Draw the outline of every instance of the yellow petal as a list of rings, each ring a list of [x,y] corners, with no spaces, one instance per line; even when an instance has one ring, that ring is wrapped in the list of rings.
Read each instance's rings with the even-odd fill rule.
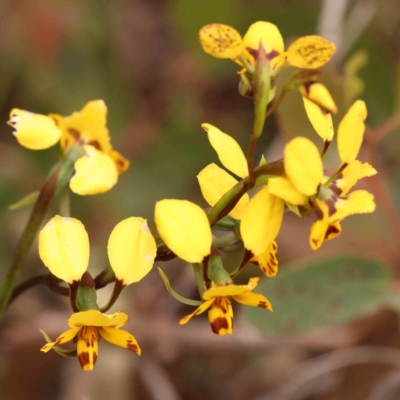
[[[362,162],[358,160],[354,160],[342,171],[341,178],[336,180],[335,184],[341,191],[340,195],[346,195],[349,191],[359,180],[363,178],[372,176],[377,173],[376,169],[366,162]]]
[[[93,370],[95,364],[97,359],[98,353],[98,329],[90,326],[85,326],[79,331],[78,335],[77,348],[78,358],[82,368],[85,371],[89,371]]]
[[[314,250],[316,250],[323,244],[324,240],[328,240],[338,236],[341,232],[341,226],[339,222],[330,223],[325,220],[316,220],[311,227],[310,240],[310,247]]]
[[[213,206],[221,199],[223,195],[239,182],[225,171],[213,163],[205,167],[197,176],[202,194],[209,205]],[[244,211],[249,201],[249,197],[247,192],[240,200],[234,208],[229,214],[234,218],[241,219]]]
[[[317,147],[309,139],[302,137],[296,137],[285,146],[284,155],[284,165],[286,174],[289,178],[297,190],[307,196],[311,196],[315,194],[323,176],[323,167],[321,158]]]
[[[127,314],[120,311],[113,314],[104,314],[97,310],[88,310],[72,314],[68,320],[68,323],[71,328],[79,328],[85,326],[108,327],[113,327],[117,328],[121,327],[127,323],[129,318]]]
[[[356,159],[360,149],[363,139],[365,128],[364,121],[367,117],[367,109],[364,101],[358,99],[350,108],[340,123],[338,129],[338,150],[341,161],[348,164]]]
[[[309,120],[317,133],[324,141],[332,141],[334,133],[331,114],[324,111],[316,104],[304,97],[303,98],[304,106]]]
[[[114,271],[116,278],[121,281],[126,285],[139,281],[151,271],[157,251],[156,243],[149,229],[145,219],[138,217],[131,217],[122,221],[113,229],[108,242],[108,255],[111,266]]]
[[[324,115],[327,113],[337,113],[337,108],[335,103],[331,95],[325,86],[318,82],[312,82],[314,83],[304,84],[299,86],[299,90],[303,97],[309,100],[323,110],[320,111]],[[333,136],[333,129],[331,126],[331,136],[332,134],[331,140]],[[314,126],[314,124],[309,116],[310,121]],[[332,125],[331,119],[327,119],[330,120],[330,124]],[[307,113],[308,115],[307,106],[306,108]],[[319,131],[315,128],[317,132]]]
[[[14,108],[10,113],[10,119],[7,123],[15,129],[13,133],[20,145],[32,150],[39,150],[46,149],[56,144],[61,138],[61,130],[56,126],[55,121],[51,118],[40,114],[36,114],[26,111]]]
[[[234,296],[242,294],[248,292],[252,291],[258,284],[260,278],[256,277],[249,280],[248,284],[244,285],[239,285],[231,284],[218,286],[214,286],[204,292],[203,296],[204,300],[214,299],[219,297]]]
[[[81,328],[79,327],[77,328],[73,328],[68,330],[63,333],[57,338],[55,342],[48,343],[43,346],[40,351],[46,353],[54,347],[72,340],[78,333]]]
[[[263,21],[259,21],[254,23],[250,26],[243,39],[242,50],[245,56],[250,62],[253,65],[261,43],[265,50],[270,60],[280,55],[284,50],[284,42],[279,30],[274,24]]]
[[[214,126],[206,123],[201,125],[208,134],[209,141],[216,152],[223,166],[241,178],[248,176],[248,169],[246,157],[244,155],[242,150],[237,142],[230,136],[224,133]]]
[[[201,262],[205,256],[210,254],[212,239],[212,235],[207,216],[203,210],[195,204],[184,200],[173,200],[165,199],[156,203],[155,212],[155,220],[158,231],[165,244],[179,257],[188,262],[193,263]]]
[[[137,341],[133,335],[126,331],[111,327],[104,327],[99,329],[100,334],[104,339],[113,344],[127,349],[132,351],[139,355],[141,354],[141,350],[139,346]]]
[[[202,47],[205,52],[217,58],[228,58],[233,59],[241,54],[241,47],[242,39],[240,34],[233,28],[227,25],[221,24],[210,24],[204,26],[199,33],[199,40]]]
[[[322,66],[330,60],[336,49],[335,45],[331,42],[317,35],[303,36],[291,44],[287,51],[288,55],[287,61],[293,66],[300,68],[316,69]]]
[[[331,216],[332,220],[341,220],[351,215],[356,214],[371,213],[375,210],[376,206],[374,200],[374,196],[370,193],[364,190],[358,190],[349,194],[347,198],[344,199],[340,198],[336,201],[335,206],[336,212]]]
[[[277,244],[274,240],[264,253],[252,258],[250,261],[251,263],[259,265],[262,271],[265,275],[269,277],[273,277],[277,274],[278,270],[278,261],[276,256],[277,250]]]
[[[126,171],[129,167],[130,163],[129,160],[128,160],[122,156],[119,152],[115,150],[111,150],[108,155],[111,157],[115,164],[119,175]]]
[[[57,215],[50,220],[41,231],[39,235],[39,255],[45,266],[50,269],[52,274],[70,284],[74,281],[78,281],[86,270],[89,262],[89,254],[90,252],[88,235],[82,223],[78,219],[61,217]]]
[[[287,177],[281,177],[271,177],[268,181],[268,189],[270,193],[280,198],[289,204],[298,205],[308,204],[308,197],[301,193],[294,187],[292,183]]]
[[[211,306],[215,299],[213,298],[204,302],[192,313],[188,315],[187,315],[180,320],[180,325],[184,325],[185,324],[192,318],[203,313],[204,312]]]
[[[111,148],[109,132],[106,126],[107,108],[103,100],[95,100],[87,103],[80,112],[75,112],[71,115],[66,117],[62,117],[58,115],[51,115],[56,119],[58,127],[62,130],[61,146],[66,153],[72,145],[77,142],[81,144],[88,144],[105,153],[109,153]]]
[[[75,169],[76,171],[70,182],[70,187],[73,192],[82,195],[91,195],[103,193],[109,190],[117,183],[118,177],[117,167],[111,157],[95,149],[93,146],[85,145],[84,147],[86,155],[78,159],[75,163]]]
[[[240,232],[245,246],[247,250],[251,251],[254,256],[262,254],[270,245],[279,233],[284,211],[284,202],[276,196],[269,193],[268,187],[265,186],[251,199],[246,209],[240,224]]]
[[[242,304],[261,308],[271,311],[273,311],[272,306],[268,299],[264,296],[260,294],[248,292],[240,295],[234,296],[233,297],[234,300]]]
[[[208,314],[209,320],[213,333],[219,335],[232,334],[233,330],[233,312],[231,304],[231,301],[229,297],[218,297],[212,304],[209,310]]]

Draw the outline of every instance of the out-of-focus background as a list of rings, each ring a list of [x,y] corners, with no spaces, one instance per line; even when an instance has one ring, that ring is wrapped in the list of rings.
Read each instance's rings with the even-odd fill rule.
[[[308,246],[309,229],[314,217],[303,219],[287,214],[278,240],[280,268],[277,278],[263,280],[259,288],[272,302],[275,313],[235,307],[235,328],[232,337],[213,336],[205,315],[179,327],[178,320],[192,310],[169,296],[155,268],[143,281],[126,288],[113,310],[121,309],[132,316],[127,327],[138,339],[144,354],[140,357],[102,341],[94,373],[82,372],[77,359],[63,359],[53,352],[46,355],[38,351],[45,341],[38,331],[42,327],[53,339],[67,328],[68,300],[38,286],[14,301],[1,328],[0,361],[1,398],[14,400],[141,399],[321,400],[400,399],[400,336],[398,324],[396,278],[399,274],[400,144],[396,116],[400,111],[400,0],[201,0],[116,0],[112,1],[2,0],[0,4],[0,151],[0,274],[4,274],[31,208],[8,211],[7,206],[40,187],[57,156],[54,149],[32,152],[19,146],[5,123],[13,106],[44,114],[52,112],[67,115],[82,108],[88,100],[104,99],[108,107],[108,122],[114,147],[131,161],[131,167],[109,193],[91,197],[72,196],[72,215],[85,223],[91,242],[90,270],[94,275],[108,265],[106,246],[111,229],[122,219],[133,215],[147,218],[153,230],[153,209],[156,201],[165,198],[186,198],[205,206],[195,176],[206,164],[218,161],[200,124],[211,122],[246,146],[252,122],[252,102],[238,95],[237,66],[230,61],[214,59],[201,51],[197,33],[204,24],[216,22],[232,25],[243,34],[251,23],[262,19],[278,25],[287,45],[303,34],[320,34],[336,43],[338,51],[334,59],[322,69],[321,81],[331,90],[340,111],[334,118],[335,127],[355,98],[363,98],[368,105],[367,138],[359,159],[373,163],[380,173],[358,185],[374,193],[378,206],[375,214],[350,217],[343,224],[343,234],[314,253]],[[276,115],[268,121],[258,152],[270,160],[281,158],[285,141],[299,134],[318,140],[306,118],[300,95],[294,91],[287,97]],[[156,264],[166,271],[174,288],[185,296],[196,298],[196,287],[190,266],[174,261]],[[34,245],[23,275],[25,279],[45,272]],[[327,172],[338,166],[335,145],[329,149]],[[261,273],[256,267],[248,267],[239,282]],[[100,303],[105,304],[112,288],[99,290]]]

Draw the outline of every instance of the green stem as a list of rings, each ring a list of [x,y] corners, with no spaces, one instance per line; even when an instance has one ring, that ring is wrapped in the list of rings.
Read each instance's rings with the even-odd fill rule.
[[[208,217],[211,227],[219,220],[228,214],[236,205],[240,199],[249,189],[249,177],[246,177],[229,190],[212,208],[208,215]],[[257,167],[254,171],[255,181],[254,187],[257,187],[266,184],[270,176],[284,176],[283,161],[281,160]]]
[[[254,185],[255,183],[254,166],[254,160],[255,150],[258,138],[253,135],[251,135],[247,154],[247,161],[249,176],[249,188],[247,189],[251,189]]]
[[[200,296],[201,299],[203,299],[203,295],[206,289],[203,272],[203,268],[202,264],[198,263],[193,263],[192,265],[195,275],[195,277],[198,289]]]
[[[115,285],[111,296],[108,302],[105,306],[100,308],[101,313],[102,312],[106,312],[107,311],[114,305],[123,289],[125,286],[121,280],[115,280]]]
[[[57,182],[60,171],[59,167],[53,174],[43,187],[36,202],[29,219],[15,250],[12,262],[3,280],[0,290],[0,319],[2,318],[12,295],[13,290],[34,240],[54,196]]]
[[[274,102],[270,108],[269,108],[265,114],[265,120],[273,113],[275,112],[278,107],[279,107],[286,95],[289,91],[290,89],[286,87],[284,87],[281,92],[279,96]]]
[[[241,54],[238,58],[239,60],[246,69],[247,70],[249,74],[253,75],[255,71],[253,66],[251,66],[245,57]]]
[[[70,212],[70,192],[69,187],[65,187],[60,196],[59,203],[59,214],[63,217],[70,217],[71,213]]]

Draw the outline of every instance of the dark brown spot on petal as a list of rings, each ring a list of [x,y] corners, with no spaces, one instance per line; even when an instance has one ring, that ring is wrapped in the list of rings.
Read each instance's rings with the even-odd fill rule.
[[[92,146],[96,148],[96,149],[100,151],[102,150],[101,146],[99,142],[95,140],[93,140],[87,143],[87,144]]]
[[[325,234],[325,239],[328,239],[330,236],[331,235],[339,233],[340,231],[337,227],[333,225],[329,225],[329,226]]]
[[[128,349],[136,353],[140,352],[139,351],[139,347],[135,344],[127,343],[127,349]]]
[[[225,330],[229,329],[229,324],[227,319],[223,317],[218,317],[218,318],[214,320],[211,324],[211,326],[213,333],[218,334],[221,330],[225,329]]]
[[[274,241],[272,244],[272,246],[274,251],[278,250],[277,249],[277,245]]]
[[[312,239],[313,244],[316,246],[318,244],[318,240],[316,239]]]
[[[88,352],[82,352],[78,354],[78,358],[80,363],[83,369],[87,364],[88,366],[90,363],[90,357]]]
[[[265,309],[268,309],[266,310],[270,309],[270,308],[267,302],[263,301],[260,301],[257,306],[258,307]]]
[[[81,136],[80,132],[77,130],[73,128],[68,128],[67,130],[70,135],[78,142],[80,140]]]

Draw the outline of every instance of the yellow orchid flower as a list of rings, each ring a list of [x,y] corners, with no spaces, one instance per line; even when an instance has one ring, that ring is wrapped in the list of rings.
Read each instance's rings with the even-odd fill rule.
[[[82,368],[85,372],[93,370],[98,354],[98,344],[100,337],[113,344],[127,349],[132,351],[139,355],[141,354],[141,350],[134,336],[128,332],[120,329],[123,326],[128,322],[128,315],[120,311],[110,315],[104,314],[97,310],[88,310],[72,314],[68,320],[68,324],[71,329],[67,330],[58,337],[56,341],[45,344],[41,349],[42,352],[46,353],[56,346],[63,344],[72,340],[77,336],[77,348],[78,358]]]
[[[34,150],[46,149],[54,145],[59,141],[63,152],[67,153],[75,143],[82,146],[85,154],[75,162],[75,168],[76,172],[70,182],[70,187],[73,192],[82,195],[89,195],[102,193],[108,191],[117,183],[118,175],[125,171],[129,166],[129,162],[111,147],[109,132],[106,125],[107,108],[103,100],[95,100],[87,103],[80,112],[76,112],[66,117],[54,114],[47,116],[33,113],[18,109],[13,109],[10,114],[9,124],[15,129],[14,134],[19,143],[26,148]]]
[[[210,24],[203,27],[199,33],[199,39],[202,47],[205,52],[217,58],[226,58],[231,59],[241,65],[243,64],[239,59],[244,58],[251,67],[255,67],[259,46],[262,45],[271,63],[271,70],[276,69],[285,63],[300,68],[314,69],[320,67],[329,61],[335,51],[335,45],[331,42],[319,36],[315,35],[305,36],[292,43],[286,51],[285,50],[283,39],[277,26],[269,22],[259,21],[251,25],[243,38],[241,37],[240,33],[230,26],[221,24]]]
[[[232,334],[233,330],[233,312],[231,304],[231,298],[239,303],[251,306],[259,307],[267,310],[272,311],[272,307],[267,298],[260,294],[251,293],[258,284],[260,277],[250,279],[247,285],[236,285],[234,284],[218,285],[213,282],[211,288],[205,291],[203,295],[204,302],[192,313],[181,319],[180,324],[185,324],[193,317],[199,315],[207,310],[210,324],[213,332],[218,335]]]
[[[259,265],[264,274],[271,277],[276,275],[278,268],[278,262],[276,258],[277,245],[274,240],[278,233],[281,225],[284,209],[284,203],[280,198],[270,194],[268,188],[266,186],[250,200],[247,192],[232,210],[229,215],[236,219],[241,220],[241,226],[240,231],[246,248],[253,256],[251,262]],[[238,143],[231,137],[214,126],[209,124],[203,124],[202,128],[206,130],[210,142],[224,167],[241,178],[248,176],[248,168],[246,158]],[[214,206],[228,190],[232,188],[238,181],[223,169],[212,163],[205,167],[197,176],[202,194],[209,205]]]
[[[44,264],[52,274],[71,285],[80,281],[88,266],[89,260],[89,242],[88,235],[83,224],[78,219],[61,217],[57,215],[50,220],[41,231],[39,235],[39,255]],[[155,241],[148,228],[146,221],[142,218],[130,217],[118,223],[111,233],[108,244],[108,257],[117,281],[123,287],[140,280],[149,273],[153,265],[157,250]],[[92,370],[97,359],[99,335],[112,343],[129,349],[140,355],[140,349],[134,337],[127,332],[118,329],[128,322],[127,314],[120,312],[110,315],[102,314],[99,310],[91,309],[75,313],[69,318],[68,322],[71,329],[65,332],[54,342],[46,344],[41,351],[46,352],[58,345],[68,342],[78,335],[77,351],[79,360],[84,370]]]
[[[312,204],[316,211],[317,219],[311,228],[310,245],[315,251],[321,246],[324,240],[329,240],[339,235],[341,231],[340,221],[346,217],[354,214],[374,212],[375,206],[373,195],[364,190],[355,191],[349,194],[350,189],[362,178],[374,175],[378,172],[369,164],[356,160],[362,143],[365,128],[364,123],[367,115],[367,111],[364,101],[358,100],[350,108],[340,123],[338,130],[338,151],[342,163],[331,178],[325,178],[320,154],[317,148],[309,139],[298,137],[292,140],[285,146],[284,155],[284,165],[286,177],[273,178],[269,179],[269,191],[292,205]],[[322,119],[315,108],[306,108],[309,118],[318,133],[323,132],[329,132],[330,140],[333,136],[330,119]],[[328,136],[320,134],[326,141]]]

